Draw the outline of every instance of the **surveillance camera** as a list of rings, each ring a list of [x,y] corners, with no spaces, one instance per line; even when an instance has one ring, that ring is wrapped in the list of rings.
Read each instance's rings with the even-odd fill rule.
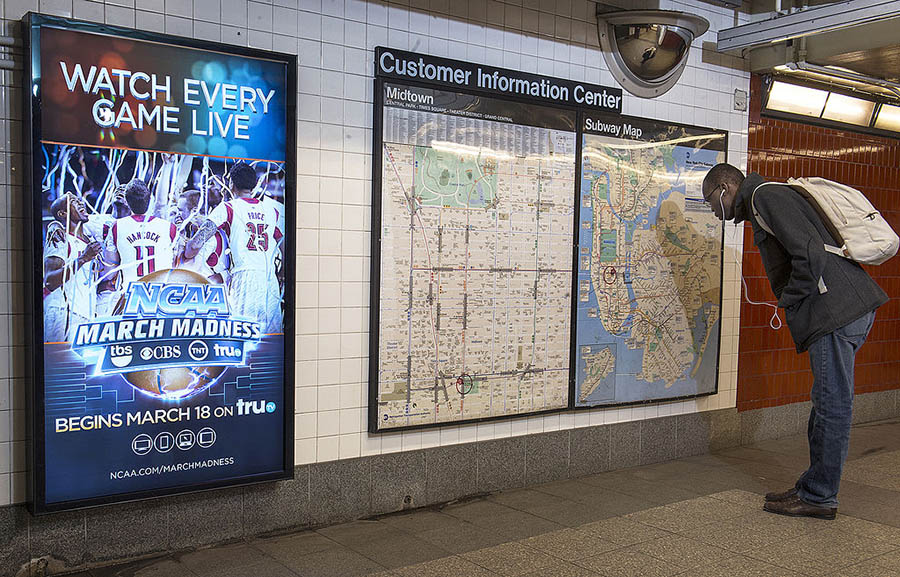
[[[674,86],[683,71],[692,40],[709,30],[709,22],[704,18],[683,12],[655,10],[605,11],[598,5],[598,32],[605,61],[616,79],[630,93],[643,98],[652,98],[662,95]]]

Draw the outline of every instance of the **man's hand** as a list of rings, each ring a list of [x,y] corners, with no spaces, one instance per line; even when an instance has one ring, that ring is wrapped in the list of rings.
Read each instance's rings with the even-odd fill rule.
[[[187,241],[184,251],[184,258],[187,260],[193,259],[200,251],[201,247],[216,233],[216,226],[211,220],[207,219],[200,226],[196,233]]]
[[[49,223],[47,231],[47,240],[54,245],[65,240],[65,231],[63,225],[55,220]]]
[[[78,258],[78,263],[80,267],[94,260],[99,254],[102,248],[102,246],[100,242],[95,241],[88,244],[86,248]]]

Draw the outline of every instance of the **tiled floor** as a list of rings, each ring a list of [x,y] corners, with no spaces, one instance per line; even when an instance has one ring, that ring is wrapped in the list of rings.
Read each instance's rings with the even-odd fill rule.
[[[265,538],[78,574],[82,577],[307,577],[375,575],[379,577],[481,577],[512,576],[580,577],[599,576],[782,577],[821,575],[845,577],[900,577],[900,420],[855,427],[841,494],[840,513],[836,521],[788,518],[762,512],[763,492],[788,487],[807,462],[806,438],[796,437],[718,453],[499,493],[463,503],[393,515],[284,536]]]

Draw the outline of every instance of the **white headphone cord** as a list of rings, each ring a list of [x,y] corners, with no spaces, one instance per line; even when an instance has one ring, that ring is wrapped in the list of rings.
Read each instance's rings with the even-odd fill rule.
[[[733,255],[733,259],[740,273],[742,283],[744,292],[744,296],[748,303],[754,305],[762,305],[770,307],[774,309],[772,317],[770,318],[769,325],[773,330],[778,330],[784,326],[778,314],[778,306],[767,302],[757,302],[750,299],[748,286],[742,272],[742,263],[738,261],[737,257]],[[720,197],[720,206],[722,209],[723,220],[725,212],[722,199],[725,191],[724,185]]]

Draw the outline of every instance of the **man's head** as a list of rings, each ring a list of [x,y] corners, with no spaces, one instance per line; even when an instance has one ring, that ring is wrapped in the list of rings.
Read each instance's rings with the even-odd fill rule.
[[[125,190],[125,198],[128,205],[134,214],[142,215],[146,213],[149,207],[151,197],[151,193],[146,183],[139,179],[133,179],[127,186]]]
[[[83,201],[72,193],[68,192],[54,200],[50,207],[50,213],[57,221],[63,224],[69,223],[70,226],[83,222],[87,222],[89,218]]]
[[[734,207],[739,191],[740,186],[744,179],[744,175],[738,168],[726,163],[719,163],[708,172],[703,181],[702,192],[705,201],[710,204],[711,209],[720,220],[732,220],[734,216]]]
[[[201,193],[197,190],[186,190],[181,193],[176,202],[177,212],[180,217],[181,221],[187,221],[191,215],[199,206],[201,198]]]
[[[257,183],[257,178],[256,171],[249,165],[243,162],[239,162],[230,169],[229,177],[232,193],[237,197],[250,196]]]
[[[224,200],[224,191],[217,179],[210,179],[206,193],[207,193],[207,198],[206,202],[207,210],[211,212],[216,207]]]

